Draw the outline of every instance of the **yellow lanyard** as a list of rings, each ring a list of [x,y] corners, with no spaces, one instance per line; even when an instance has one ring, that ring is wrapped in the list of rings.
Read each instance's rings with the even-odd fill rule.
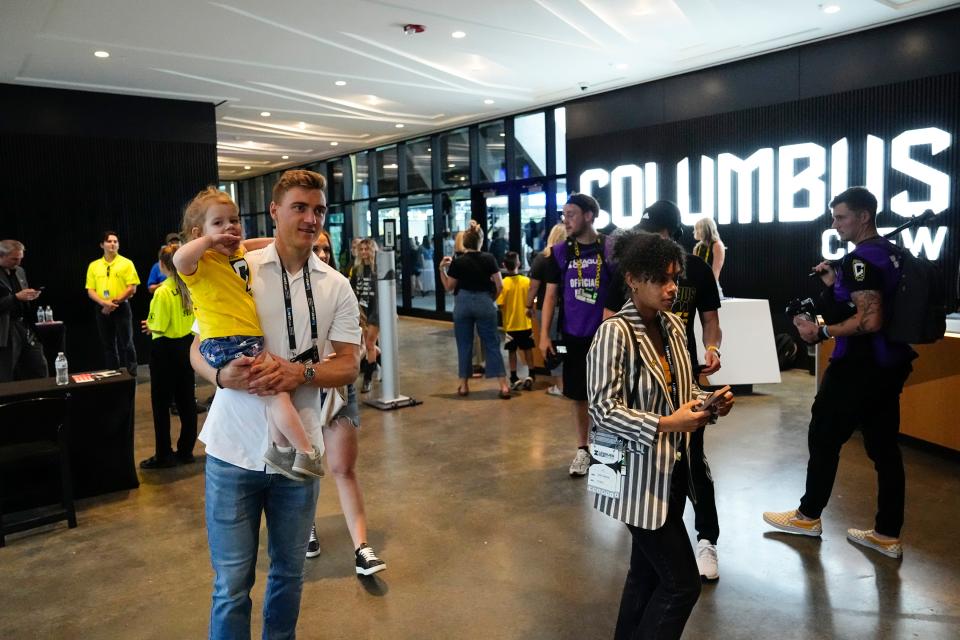
[[[594,287],[599,291],[600,283],[600,277],[602,262],[602,253],[600,249],[600,239],[598,238],[596,242],[597,246],[597,266]],[[582,284],[583,283],[582,262],[580,259],[579,243],[575,239],[573,243],[577,266],[578,282]]]

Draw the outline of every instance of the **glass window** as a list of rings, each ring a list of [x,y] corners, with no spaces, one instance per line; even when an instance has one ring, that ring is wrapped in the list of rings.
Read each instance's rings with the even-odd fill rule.
[[[437,277],[435,269],[434,248],[432,237],[433,221],[433,199],[429,194],[407,198],[407,225],[409,237],[404,247],[407,252],[405,259],[409,267],[406,271],[409,275],[412,307],[422,309],[435,310],[436,302],[432,294],[435,290]]]
[[[377,176],[377,195],[395,194],[399,192],[399,181],[397,147],[395,145],[387,148],[376,150]]]
[[[259,176],[253,179],[253,190],[251,202],[251,213],[255,213],[265,211],[264,202],[264,195],[265,191],[264,184],[264,176]]]
[[[431,159],[432,151],[429,138],[408,142],[405,146],[405,158],[407,174],[406,191],[418,191],[432,189]]]
[[[469,184],[470,171],[469,160],[469,141],[467,128],[463,128],[439,136],[440,152],[439,157],[442,183],[447,186],[459,186]]]
[[[441,209],[443,217],[442,225],[445,230],[441,244],[442,256],[455,256],[455,243],[457,235],[467,228],[472,217],[471,194],[469,190],[448,191],[441,194]],[[452,312],[454,299],[452,294],[445,293],[443,311]],[[435,260],[439,264],[439,257]]]
[[[480,182],[501,182],[506,181],[505,131],[503,120],[479,126],[479,144]]]
[[[352,199],[361,199],[370,197],[369,187],[369,176],[368,153],[365,151],[350,156],[350,160],[353,176],[355,176],[352,183]]]
[[[566,173],[566,147],[565,143],[566,139],[565,108],[561,107],[554,111],[555,125],[556,163],[556,173],[559,175]]]
[[[532,263],[532,257],[538,252],[543,250],[548,232],[545,228],[546,204],[546,196],[542,183],[533,183],[521,189],[521,271],[527,271]]]
[[[328,163],[329,169],[329,203],[336,203],[343,202],[351,198],[345,197],[345,189],[344,187],[345,173],[347,166],[346,158],[339,158]],[[351,188],[348,193],[353,193]],[[351,173],[346,171],[348,175]]]
[[[515,159],[516,165],[514,178],[521,179],[544,176],[546,172],[546,126],[545,113],[542,112],[514,118]]]

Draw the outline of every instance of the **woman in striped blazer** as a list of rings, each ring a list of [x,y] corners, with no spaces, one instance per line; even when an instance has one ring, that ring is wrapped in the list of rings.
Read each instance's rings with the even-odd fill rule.
[[[595,448],[599,460],[613,464],[592,464],[589,487],[597,493],[594,508],[625,523],[633,536],[632,553],[617,623],[615,638],[679,638],[701,590],[698,567],[682,518],[688,485],[689,433],[709,423],[713,413],[694,409],[706,394],[696,386],[687,349],[683,322],[669,311],[674,302],[685,253],[675,241],[644,232],[627,232],[616,242],[615,253],[631,297],[621,311],[601,324],[588,354],[588,403],[594,429],[594,445],[607,445],[606,454]],[[734,401],[729,392],[715,405],[714,414],[727,415]]]

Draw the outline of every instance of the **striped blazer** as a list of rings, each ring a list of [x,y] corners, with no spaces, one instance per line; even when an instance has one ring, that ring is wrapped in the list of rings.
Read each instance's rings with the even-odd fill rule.
[[[647,329],[632,301],[628,300],[621,311],[601,324],[588,353],[587,361],[588,411],[595,429],[614,434],[626,442],[625,465],[622,471],[619,499],[596,495],[594,507],[600,511],[627,524],[646,529],[657,529],[664,525],[668,508],[672,471],[681,447],[685,450],[689,461],[689,433],[658,433],[659,417],[672,414],[675,410],[657,353],[647,334]],[[708,395],[696,386],[687,348],[686,335],[682,320],[672,313],[662,312],[674,359],[673,367],[681,404]],[[629,408],[627,400],[638,375],[637,397]],[[633,339],[637,341],[641,360],[638,367]],[[632,329],[632,336],[627,333],[624,319]]]

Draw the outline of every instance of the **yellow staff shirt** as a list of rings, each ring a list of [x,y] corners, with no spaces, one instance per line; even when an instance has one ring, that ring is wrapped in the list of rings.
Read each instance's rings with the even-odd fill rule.
[[[503,317],[503,331],[519,331],[532,329],[532,322],[526,313],[526,302],[530,285],[530,279],[522,275],[508,275],[503,278],[503,288],[497,300],[497,304],[503,307],[502,313]]]
[[[196,272],[191,275],[180,274],[190,291],[201,339],[235,336],[263,336],[251,291],[250,271],[245,258],[245,251],[242,246],[230,258],[214,250],[207,250],[199,260]]]
[[[167,277],[154,292],[151,301],[146,325],[150,329],[153,339],[164,338],[180,338],[190,334],[194,321],[194,314],[184,311],[180,294],[173,279]]]
[[[108,262],[102,257],[90,263],[87,270],[85,289],[93,289],[97,294],[106,299],[112,299],[121,296],[130,285],[139,285],[140,281],[133,262],[118,254],[112,261]]]

